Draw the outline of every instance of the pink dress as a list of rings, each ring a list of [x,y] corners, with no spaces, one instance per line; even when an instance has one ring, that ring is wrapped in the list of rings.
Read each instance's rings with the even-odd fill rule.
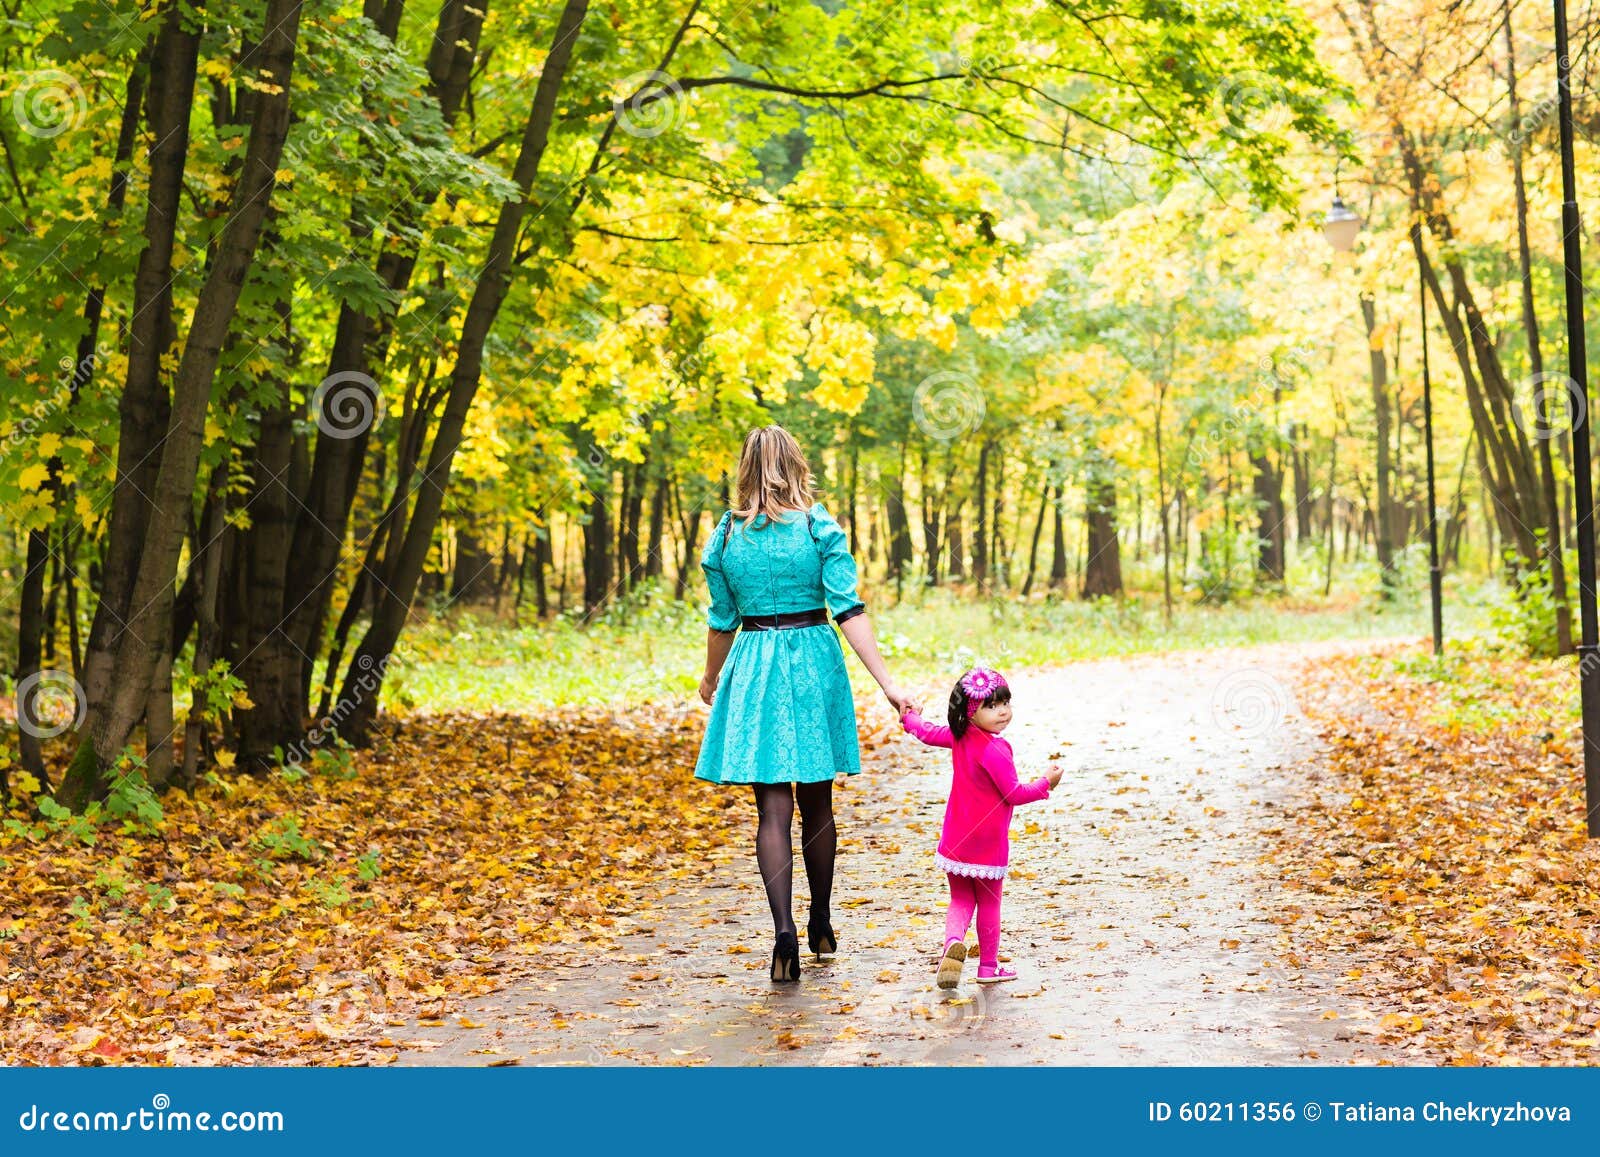
[[[952,748],[954,773],[935,861],[939,868],[949,874],[990,879],[1004,879],[1009,862],[1009,827],[1014,806],[1048,799],[1051,785],[1044,776],[1027,784],[1019,782],[1010,745],[1002,736],[992,735],[973,725],[954,743],[950,727],[925,722],[915,711],[902,716],[903,729],[931,746]]]

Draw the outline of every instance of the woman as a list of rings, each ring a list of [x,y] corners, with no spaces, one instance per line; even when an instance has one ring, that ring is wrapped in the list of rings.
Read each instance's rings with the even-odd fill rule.
[[[778,425],[753,430],[745,440],[737,472],[735,508],[723,515],[701,559],[711,599],[706,666],[699,695],[713,707],[694,774],[713,783],[752,784],[758,812],[757,856],[777,934],[770,969],[774,982],[799,979],[798,939],[792,912],[792,815],[797,801],[802,817],[802,851],[812,904],[807,926],[810,949],[821,956],[835,953],[838,941],[831,924],[830,901],[837,840],[832,808],[834,775],[860,771],[853,697],[838,639],[828,625],[828,612],[898,713],[915,705],[889,677],[856,587],[857,569],[841,527],[816,499],[813,476],[797,441]]]

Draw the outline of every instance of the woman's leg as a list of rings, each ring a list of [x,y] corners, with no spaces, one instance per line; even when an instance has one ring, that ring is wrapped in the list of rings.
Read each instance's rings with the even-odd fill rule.
[[[1003,879],[978,879],[971,882],[976,886],[976,918],[980,955],[980,967],[992,969],[998,965],[998,947],[1000,935],[1000,916]]]
[[[802,852],[806,875],[811,894],[809,923],[819,926],[831,926],[831,895],[837,846],[837,833],[831,802],[833,782],[829,780],[824,782],[795,784],[795,793],[801,815],[802,827]]]
[[[964,941],[967,930],[972,921],[978,898],[974,879],[947,872],[950,892],[950,900],[947,912],[945,939],[946,944],[953,940]]]
[[[796,931],[792,915],[792,880],[793,862],[791,833],[794,804],[791,784],[755,784],[754,791],[758,811],[757,860],[766,890],[776,933]]]

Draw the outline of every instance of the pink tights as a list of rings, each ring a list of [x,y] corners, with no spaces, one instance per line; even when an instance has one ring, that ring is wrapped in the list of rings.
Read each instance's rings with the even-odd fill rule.
[[[998,965],[998,947],[1000,932],[1000,915],[1003,880],[968,877],[947,873],[950,890],[950,901],[947,913],[945,941],[964,940],[975,911],[980,955],[980,966],[992,968]]]

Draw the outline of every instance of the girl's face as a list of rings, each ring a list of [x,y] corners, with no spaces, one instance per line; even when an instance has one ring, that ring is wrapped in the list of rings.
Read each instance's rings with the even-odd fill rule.
[[[988,733],[1000,733],[1012,720],[1012,704],[1007,702],[993,705],[985,705],[978,707],[972,716],[972,722],[978,727]]]

